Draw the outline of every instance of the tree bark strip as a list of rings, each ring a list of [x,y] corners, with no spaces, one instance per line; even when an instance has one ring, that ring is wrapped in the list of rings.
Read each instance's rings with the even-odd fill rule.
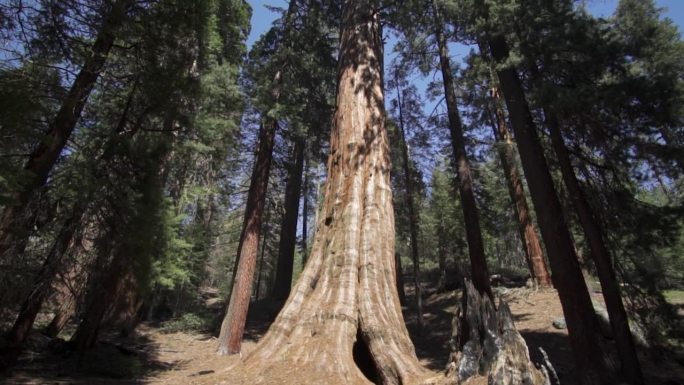
[[[91,48],[91,53],[73,82],[70,90],[41,142],[32,152],[24,167],[30,178],[14,196],[14,203],[5,208],[0,219],[0,260],[10,258],[6,254],[10,251],[13,244],[22,244],[24,238],[28,237],[30,230],[27,225],[30,219],[25,211],[36,190],[45,184],[49,174],[65,146],[79,119],[88,97],[104,66],[110,50],[115,40],[115,32],[124,21],[126,16],[126,10],[133,0],[118,0],[113,5]]]
[[[591,252],[597,271],[610,322],[621,363],[621,378],[629,384],[643,384],[644,380],[630,328],[627,314],[623,304],[618,281],[612,265],[612,259],[609,251],[604,241],[602,229],[592,213],[591,207],[574,171],[569,153],[564,141],[558,119],[552,111],[545,108],[544,112],[563,179],[578,217]]]
[[[239,244],[230,298],[220,331],[217,351],[219,355],[239,354],[246,321],[252,289],[257,259],[258,247],[273,150],[275,141],[275,135],[278,122],[273,118],[266,116],[260,128],[258,148],[255,158],[255,163],[250,184],[245,212],[243,229]],[[294,19],[297,6],[295,0],[291,0],[286,13],[282,44],[287,47],[290,33]],[[274,76],[271,85],[271,105],[276,106],[282,91],[282,73],[279,69]],[[284,68],[286,59],[278,65]]]
[[[511,123],[517,142],[524,171],[527,179],[538,220],[553,272],[552,279],[558,292],[565,317],[576,364],[583,385],[606,384],[614,383],[611,375],[606,369],[604,352],[600,342],[600,335],[597,321],[585,282],[583,278],[571,238],[544,154],[519,76],[513,67],[507,66],[497,70],[500,85],[508,108]],[[503,36],[489,37],[488,43],[493,59],[502,67],[510,55],[507,44]]]
[[[302,189],[302,239],[301,243],[302,261],[302,265],[303,267],[306,263],[308,255],[308,226],[309,204],[308,194],[309,194],[309,159],[305,151],[304,164],[304,179]]]
[[[402,91],[397,85],[397,92],[399,115],[399,130],[401,143],[400,145],[402,153],[402,165],[404,176],[406,192],[406,202],[409,213],[409,224],[411,248],[411,253],[413,264],[413,272],[415,295],[416,316],[418,329],[422,329],[424,325],[423,315],[422,292],[420,278],[420,264],[418,248],[418,214],[415,205],[413,190],[413,180],[409,160],[408,146],[406,140],[406,134],[403,115],[403,108]]]
[[[275,281],[272,291],[272,298],[285,300],[290,294],[294,263],[294,256],[296,245],[296,233],[299,214],[299,205],[301,194],[301,188],[304,164],[305,143],[303,138],[297,138],[294,144],[293,161],[290,167],[288,179],[285,191],[285,210],[282,221],[280,232],[279,248],[277,266]]]
[[[494,136],[499,146],[498,151],[510,196],[513,204],[513,208],[525,254],[532,277],[537,284],[543,287],[552,286],[551,278],[542,250],[541,245],[534,228],[522,182],[516,163],[511,135],[508,129],[500,95],[497,87],[492,87],[492,97],[495,107],[496,123],[492,122]]]
[[[452,146],[455,159],[458,179],[458,184],[466,231],[466,236],[471,264],[471,273],[474,286],[482,293],[486,293],[493,298],[489,280],[489,274],[485,255],[477,206],[472,181],[470,166],[467,156],[463,126],[458,109],[448,49],[437,4],[433,0],[432,5],[434,14],[435,34],[438,45],[440,62],[447,107]]]
[[[269,177],[277,123],[271,120],[263,123],[260,130],[259,146],[257,151],[255,164],[252,174],[244,218],[244,225],[238,252],[237,261],[231,293],[225,316],[222,322],[217,353],[221,355],[238,354],[240,350],[251,294],[258,253],[258,248]],[[275,77],[279,80],[279,74]]]

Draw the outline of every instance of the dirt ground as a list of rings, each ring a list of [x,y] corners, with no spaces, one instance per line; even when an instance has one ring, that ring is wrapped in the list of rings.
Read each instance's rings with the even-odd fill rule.
[[[165,334],[148,325],[141,325],[133,336],[123,339],[109,336],[85,357],[62,357],[52,348],[52,353],[34,354],[30,350],[23,355],[20,364],[4,378],[0,376],[0,384],[79,384],[154,384],[187,385],[234,384],[239,371],[241,356],[221,357],[215,354],[216,338],[210,334],[180,333]],[[557,372],[562,385],[577,385],[566,330],[555,329],[553,320],[563,317],[556,292],[552,290],[505,289],[500,287],[499,293],[509,303],[518,329],[528,343],[533,361],[538,362],[542,359],[540,347],[546,351]],[[444,370],[449,353],[448,341],[451,331],[451,322],[458,299],[458,292],[436,293],[428,291],[424,303],[425,329],[420,333],[416,328],[414,312],[408,307],[404,308],[405,319],[415,345],[417,355],[426,368],[438,373]],[[644,352],[641,358],[648,384],[659,385],[684,385],[684,361],[671,356],[656,358]],[[251,307],[242,356],[248,355],[262,336],[274,315],[272,304],[264,302],[255,304]],[[289,383],[297,385],[297,378],[305,374],[294,371],[298,375]],[[35,346],[40,347],[41,341],[38,337]],[[600,294],[594,299],[600,302]]]

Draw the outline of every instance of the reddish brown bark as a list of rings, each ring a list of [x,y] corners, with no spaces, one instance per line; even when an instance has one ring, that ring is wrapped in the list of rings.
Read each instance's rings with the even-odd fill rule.
[[[471,266],[471,276],[474,285],[481,293],[486,293],[493,298],[489,280],[489,274],[485,255],[477,206],[473,186],[469,161],[467,155],[463,126],[458,109],[454,83],[446,39],[444,35],[437,5],[433,1],[432,5],[435,16],[435,36],[437,41],[447,109],[452,146],[458,179],[458,185],[464,219]]]
[[[532,277],[538,285],[545,287],[551,286],[551,279],[543,252],[533,224],[519,171],[516,164],[512,138],[508,129],[500,95],[497,87],[492,87],[492,96],[496,113],[496,124],[492,123],[492,127],[498,146],[499,155],[510,196],[513,203],[513,208],[526,258]]]
[[[366,1],[348,0],[343,8],[338,77],[337,109],[333,119],[325,194],[308,263],[278,317],[244,364],[244,383],[278,384],[291,382],[291,371],[294,366],[307,375],[296,379],[301,384],[368,384],[368,380],[355,363],[352,351],[367,351],[376,384],[412,384],[424,375],[405,327],[397,294],[394,246],[394,223],[389,175],[391,169],[387,136],[384,123],[385,115],[380,63],[381,39],[379,32],[379,11]]]
[[[24,239],[28,237],[30,230],[29,226],[30,218],[26,209],[36,190],[45,184],[49,174],[66,144],[81,114],[89,95],[103,68],[110,50],[115,40],[115,32],[125,19],[126,10],[133,0],[118,0],[113,5],[90,50],[90,54],[74,81],[58,112],[41,142],[31,153],[23,169],[31,176],[15,195],[13,203],[5,208],[0,219],[0,260],[10,258],[5,254],[11,250],[12,245],[22,244]]]
[[[274,144],[275,140],[276,121],[270,120],[261,125],[257,154],[249,188],[244,218],[244,225],[238,252],[236,268],[229,302],[221,328],[217,353],[223,355],[239,353],[252,291],[253,282],[257,259],[260,234]],[[279,79],[280,73],[275,78]]]
[[[296,243],[296,234],[299,210],[299,203],[301,195],[301,189],[303,170],[305,148],[305,144],[303,138],[295,139],[292,163],[290,167],[288,179],[285,190],[284,211],[280,232],[279,248],[276,275],[272,291],[272,298],[285,300],[290,294],[294,263],[294,258]]]
[[[576,211],[592,256],[599,278],[610,322],[621,363],[620,375],[623,381],[630,384],[643,384],[644,380],[630,328],[627,314],[623,304],[618,281],[612,265],[612,258],[604,241],[602,229],[592,212],[591,207],[574,171],[569,153],[565,144],[557,118],[551,111],[545,110],[546,123],[550,131],[553,145],[561,171],[562,177]]]
[[[240,350],[253,284],[253,280],[256,267],[258,247],[271,163],[277,125],[277,121],[271,117],[266,117],[262,123],[259,134],[258,148],[255,157],[255,164],[252,173],[243,222],[243,228],[239,244],[235,267],[233,273],[233,282],[230,297],[219,335],[217,353],[221,355],[238,354]],[[284,35],[282,43],[287,48],[290,33],[296,10],[296,2],[292,0],[289,4],[284,23]],[[272,81],[270,92],[271,105],[276,106],[280,98],[282,90],[282,72],[277,70]],[[285,65],[284,59],[281,65]]]
[[[540,228],[549,257],[553,273],[552,280],[558,292],[567,324],[571,344],[582,384],[589,385],[614,383],[612,376],[606,369],[604,352],[600,340],[597,321],[585,282],[582,275],[569,232],[538,135],[521,82],[515,69],[509,65],[505,66],[509,53],[507,43],[502,36],[490,37],[488,43],[492,57],[500,66],[496,73],[508,108],[511,123],[517,142],[523,167],[537,215]]]

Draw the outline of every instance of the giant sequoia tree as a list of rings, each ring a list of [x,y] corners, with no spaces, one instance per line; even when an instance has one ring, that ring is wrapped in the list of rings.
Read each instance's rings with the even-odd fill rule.
[[[337,109],[334,116],[324,200],[311,253],[305,268],[279,316],[245,364],[253,383],[286,383],[278,377],[288,373],[293,366],[305,369],[308,377],[297,379],[301,383],[351,384],[368,382],[354,360],[354,350],[366,351],[372,358],[374,370],[369,375],[382,384],[410,383],[421,377],[423,373],[405,327],[397,294],[394,257],[394,223],[389,175],[390,167],[385,120],[381,65],[382,51],[379,14],[373,2],[362,0],[350,0],[344,4],[338,73]]]

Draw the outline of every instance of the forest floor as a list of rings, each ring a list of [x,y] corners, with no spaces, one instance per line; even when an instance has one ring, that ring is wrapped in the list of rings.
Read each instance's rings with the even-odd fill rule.
[[[24,353],[18,366],[0,380],[4,384],[79,384],[154,384],[187,385],[232,384],[236,375],[229,370],[241,360],[240,356],[222,357],[215,355],[216,339],[212,334],[178,332],[165,334],[158,328],[143,323],[129,338],[105,336],[99,346],[82,358],[72,357],[65,358],[55,353],[56,348],[47,349],[45,345],[51,342],[37,336],[33,338],[33,348]],[[510,305],[518,329],[527,342],[534,362],[541,362],[540,346],[546,351],[557,372],[563,385],[577,385],[566,329],[555,329],[552,322],[563,315],[555,290],[531,290],[523,288],[498,288],[499,293]],[[448,360],[451,323],[458,299],[458,292],[437,293],[428,289],[424,302],[425,330],[421,333],[417,332],[414,311],[405,306],[407,326],[414,342],[417,354],[424,366],[437,373],[442,372]],[[641,357],[647,383],[655,385],[684,385],[684,351],[656,355],[644,352]],[[252,305],[243,346],[243,357],[252,351],[274,317],[276,307],[273,302],[261,301]],[[290,384],[296,384],[302,373],[297,374]],[[601,301],[600,294],[594,294],[597,302]],[[684,301],[678,306],[684,310]]]

